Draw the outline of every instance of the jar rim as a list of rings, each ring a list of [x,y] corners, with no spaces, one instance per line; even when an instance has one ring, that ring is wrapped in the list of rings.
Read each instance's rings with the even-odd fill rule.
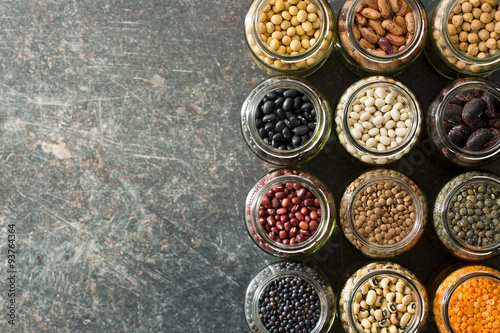
[[[465,156],[469,159],[476,160],[487,159],[500,153],[500,139],[492,146],[485,150],[473,151],[466,150],[453,144],[446,133],[442,124],[442,119],[444,115],[444,110],[454,96],[461,91],[472,89],[479,89],[494,94],[500,102],[500,88],[492,82],[482,78],[471,78],[469,79],[456,79],[446,86],[448,87],[453,86],[445,93],[443,100],[439,103],[440,105],[437,113],[436,122],[438,123],[437,128],[438,133],[443,140],[443,144],[453,153]],[[458,82],[465,81],[461,84],[455,84]]]
[[[493,65],[500,60],[500,51],[498,51],[494,54],[481,59],[481,58],[472,57],[467,55],[463,52],[456,48],[451,39],[449,35],[447,26],[449,21],[449,16],[451,15],[453,8],[460,0],[455,0],[448,3],[444,9],[445,14],[441,18],[441,34],[446,46],[455,57],[464,62],[469,63],[477,63],[482,66]],[[500,9],[500,3],[497,2]]]
[[[380,81],[380,80],[363,83],[366,78],[360,80],[352,85],[354,86],[359,85],[350,95],[342,111],[342,121],[341,126],[347,141],[359,151],[368,155],[373,158],[389,158],[401,153],[411,145],[414,137],[419,134],[419,130],[422,122],[422,111],[421,106],[416,96],[411,89],[402,82],[386,76],[383,76],[387,81]],[[348,122],[349,118],[348,113],[352,111],[352,103],[362,93],[366,91],[373,86],[381,86],[385,85],[394,90],[406,100],[412,116],[412,125],[405,137],[399,144],[384,151],[380,152],[362,145],[353,137]]]
[[[420,323],[426,316],[426,301],[427,296],[424,289],[419,288],[418,284],[422,285],[415,276],[405,267],[389,262],[376,262],[368,265],[382,264],[393,265],[392,267],[388,266],[386,267],[376,268],[369,272],[360,276],[357,280],[353,281],[352,291],[347,296],[346,302],[348,311],[347,315],[349,326],[357,328],[359,332],[363,332],[359,324],[354,321],[352,314],[354,297],[360,288],[372,278],[379,275],[392,276],[402,279],[409,285],[412,290],[412,293],[418,295],[418,298],[414,298],[417,308],[411,322],[411,325],[404,332],[416,332]],[[356,274],[362,269],[367,268],[368,264],[353,273]],[[399,268],[395,268],[394,266],[399,266]],[[411,275],[407,277],[405,274]]]
[[[348,37],[355,49],[365,57],[373,61],[381,63],[388,63],[413,53],[419,46],[419,39],[425,38],[426,26],[427,22],[425,9],[419,0],[405,0],[416,15],[414,13],[415,21],[415,31],[411,41],[404,49],[390,55],[382,56],[372,53],[365,49],[354,36],[353,29],[353,25],[356,8],[365,0],[354,0],[353,2],[347,11],[346,22]],[[417,19],[417,17],[424,18],[424,21]]]
[[[308,174],[312,179],[297,175],[291,174],[284,174],[276,176],[273,179],[269,173],[257,183],[267,180],[267,183],[263,184],[258,189],[253,198],[253,202],[250,208],[250,217],[256,236],[263,241],[269,246],[269,250],[261,246],[267,252],[285,254],[285,256],[300,255],[305,254],[316,246],[318,241],[326,242],[331,235],[335,226],[333,219],[334,213],[334,205],[333,198],[328,198],[326,193],[322,193],[328,188],[318,189],[314,182],[321,182],[313,176]],[[263,198],[270,189],[278,184],[286,183],[291,182],[299,183],[305,187],[315,195],[319,202],[321,211],[321,218],[316,232],[303,242],[292,245],[279,243],[269,237],[264,231],[259,222],[258,213],[260,204]],[[254,236],[251,237],[255,241]]]
[[[372,250],[379,252],[383,252],[396,251],[404,248],[407,244],[411,243],[418,234],[421,227],[425,222],[424,219],[425,214],[424,213],[425,208],[421,201],[417,192],[403,180],[394,176],[388,175],[380,175],[368,179],[364,179],[360,185],[354,189],[348,202],[347,211],[347,220],[353,234],[362,245]],[[389,183],[391,182],[400,186],[411,196],[412,201],[415,206],[415,212],[416,214],[415,221],[408,235],[400,241],[392,244],[378,244],[371,242],[359,233],[352,217],[354,208],[353,204],[362,191],[374,183]],[[410,181],[416,186],[412,181],[408,179]]]
[[[476,277],[480,277],[489,278],[497,281],[500,286],[500,276],[498,270],[496,273],[494,272],[483,270],[477,270],[479,271],[468,272],[459,277],[444,293],[442,302],[441,307],[441,311],[442,315],[443,323],[448,332],[455,332],[450,323],[448,314],[449,310],[449,303],[455,291],[464,283],[468,280]]]
[[[255,37],[254,38],[255,43],[258,45],[260,50],[267,56],[275,59],[279,59],[285,63],[295,63],[306,59],[318,53],[322,46],[322,43],[318,42],[325,39],[327,34],[330,29],[330,21],[327,14],[329,4],[323,0],[309,0],[315,5],[321,21],[321,26],[320,35],[317,39],[317,42],[305,51],[295,55],[289,55],[281,54],[270,49],[262,40],[260,32],[258,30],[259,17],[262,12],[264,7],[271,1],[269,0],[263,1],[259,0],[255,0],[252,6],[256,5],[255,12],[257,14],[250,23],[252,33]],[[275,70],[279,71],[282,69],[271,67]],[[247,18],[250,19],[247,14]],[[269,66],[271,65],[267,64],[265,65]]]
[[[471,174],[474,172],[467,172],[467,180],[463,182],[455,184],[453,186],[447,193],[443,201],[443,205],[441,207],[441,216],[443,216],[443,225],[447,234],[451,235],[451,240],[464,250],[475,255],[479,254],[484,255],[492,252],[498,249],[500,242],[499,240],[488,246],[475,246],[467,244],[463,241],[457,238],[453,232],[451,232],[448,217],[449,208],[451,201],[456,195],[460,191],[465,187],[473,183],[488,183],[490,184],[495,183],[500,190],[500,178],[490,173],[486,173],[479,175]],[[455,181],[460,175],[451,180],[451,182]]]

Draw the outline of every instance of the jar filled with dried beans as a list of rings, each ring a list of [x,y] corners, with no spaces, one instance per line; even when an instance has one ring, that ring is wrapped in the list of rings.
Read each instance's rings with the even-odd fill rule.
[[[372,262],[360,268],[347,279],[340,294],[338,310],[342,325],[346,333],[363,333],[367,332],[378,333],[387,333],[402,332],[415,333],[420,331],[425,324],[428,312],[428,301],[426,289],[415,275],[406,268],[398,264],[390,262]]]
[[[500,271],[496,268],[481,264],[469,264],[457,263],[444,268],[432,279],[429,291],[431,293],[430,320],[439,333],[500,333]]]
[[[333,47],[335,34],[334,15],[327,1],[323,0],[255,0],[250,7],[245,18],[245,33],[249,54],[259,68],[270,75],[283,74],[291,74],[303,76],[309,75],[319,68],[326,60],[330,54]]]
[[[422,108],[416,96],[408,86],[401,82],[392,78],[383,76],[371,76],[360,80],[351,85],[341,96],[336,108],[335,127],[339,141],[350,155],[365,163],[382,165],[397,161],[410,151],[417,141],[422,127]]]
[[[391,73],[395,75],[399,73],[412,63],[420,54],[423,50],[427,34],[427,16],[424,8],[420,1],[416,0],[347,0],[339,12],[338,30],[339,37],[336,45],[343,57],[348,68],[358,75]]]
[[[492,82],[482,78],[463,78],[454,80],[444,87],[431,101],[427,115],[427,129],[429,136],[440,154],[454,163],[462,166],[471,167],[490,162],[500,156],[500,88]]]
[[[439,240],[453,255],[465,260],[483,260],[491,258],[500,253],[500,177],[492,173],[477,171],[470,171],[458,175],[445,184],[436,197],[433,210],[433,225]]]
[[[432,66],[441,74],[450,79],[469,76],[486,76],[499,69],[500,63],[500,9],[500,2],[493,0],[441,0],[430,15],[429,42],[426,46],[425,53]]]
[[[374,169],[364,173],[353,181],[346,189],[341,199],[339,214],[340,224],[344,234],[348,241],[365,255],[372,258],[387,258],[396,256],[409,250],[416,244],[422,235],[427,221],[427,203],[423,193],[413,181],[399,172],[387,169]]]
[[[245,217],[246,225],[249,234],[258,247],[270,254],[280,257],[297,257],[312,254],[322,246],[332,234],[335,224],[335,204],[332,194],[323,182],[306,171],[295,169],[281,169],[270,172],[258,181],[248,194],[246,201]]]
[[[271,264],[266,267],[253,278],[249,284],[246,291],[244,309],[246,319],[250,332],[260,333],[273,332],[299,332],[326,333],[332,327],[336,312],[334,293],[330,284],[322,272],[304,264],[297,262],[284,261]]]
[[[294,76],[281,75],[268,78],[256,86],[247,97],[241,109],[241,128],[243,136],[248,146],[255,154],[266,162],[278,165],[290,165],[305,162],[318,154],[327,142],[331,132],[332,122],[331,109],[326,99],[319,89],[306,79]]]

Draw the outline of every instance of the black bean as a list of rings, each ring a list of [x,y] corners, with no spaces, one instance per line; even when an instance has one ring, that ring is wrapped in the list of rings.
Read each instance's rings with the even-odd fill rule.
[[[489,93],[485,93],[482,97],[486,104],[485,114],[489,117],[491,118],[495,118],[500,116],[500,101],[494,95]]]
[[[301,145],[302,145],[306,144],[309,139],[310,136],[307,134],[303,135],[301,137]]]
[[[465,149],[473,151],[479,151],[493,136],[493,134],[489,130],[482,128],[481,128],[472,133],[466,143],[465,148]]]
[[[316,127],[316,122],[309,122],[307,125],[310,130],[314,131]]]
[[[288,129],[292,129],[294,127],[289,123],[291,122],[287,119],[285,119],[283,120],[285,124]]]
[[[300,126],[301,124],[297,117],[295,116],[291,116],[289,119],[291,126],[295,128],[296,127]]]
[[[295,127],[293,130],[293,132],[297,135],[301,136],[307,133],[308,133],[309,129],[307,126],[308,125],[300,125],[302,126]]]
[[[275,133],[272,138],[273,141],[281,141],[284,137],[282,133],[280,132],[276,133]]]
[[[309,102],[305,102],[307,103],[303,103],[301,107],[301,111],[303,112],[305,111],[309,111],[313,109],[313,104]]]
[[[285,139],[289,141],[291,140],[293,136],[292,133],[289,128],[285,127],[282,131],[282,133]]]
[[[286,98],[289,97],[295,97],[298,93],[298,91],[294,89],[288,89],[283,92],[283,96]]]
[[[281,120],[277,122],[275,127],[275,131],[281,132],[284,128],[286,128],[285,122],[282,120]]]
[[[302,125],[305,125],[309,122],[301,115],[297,115],[297,118]]]
[[[285,99],[285,98],[281,96],[277,98],[274,103],[276,108],[278,108],[282,107],[283,103]]]
[[[273,113],[271,114],[265,115],[262,119],[262,120],[264,123],[271,122],[275,121],[276,117],[277,116]]]
[[[454,127],[449,131],[448,136],[448,137],[452,143],[459,147],[463,147],[467,140],[471,132],[470,128],[467,125],[463,124]]]
[[[295,148],[296,147],[300,146],[301,142],[301,140],[300,136],[296,135],[295,134],[292,138],[292,144]]]
[[[293,99],[290,97],[289,97],[284,100],[282,107],[285,111],[291,111],[293,108]]]
[[[302,104],[302,101],[301,96],[297,96],[294,98],[293,109],[297,109],[301,108]]]
[[[271,91],[269,92],[264,96],[270,100],[274,100],[273,101],[277,99],[278,98],[278,94],[274,91]]]
[[[267,130],[266,132],[263,126],[262,128],[260,128],[258,132],[260,137],[263,138],[265,138],[267,135]]]
[[[262,120],[263,119],[257,119],[255,123],[256,127],[259,129],[264,126],[264,124]]]
[[[265,115],[270,114],[273,110],[274,106],[274,102],[272,100],[268,100],[270,101],[265,102],[262,107],[262,111]]]
[[[279,118],[282,119],[282,120],[287,118],[286,115],[286,111],[284,111],[281,107],[276,109],[276,113]]]

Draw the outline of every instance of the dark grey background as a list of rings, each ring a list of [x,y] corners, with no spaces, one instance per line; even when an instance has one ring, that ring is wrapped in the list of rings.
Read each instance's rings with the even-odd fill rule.
[[[253,274],[275,259],[261,252],[250,239],[243,224],[244,200],[251,186],[272,167],[258,159],[247,148],[239,132],[239,107],[251,89],[266,77],[248,58],[243,37],[243,18],[251,2],[224,0],[202,1],[185,0],[149,1],[114,0],[90,1],[7,0],[0,2],[0,242],[2,250],[0,257],[0,331],[13,329],[6,324],[7,281],[6,262],[7,224],[16,224],[17,266],[17,332],[243,332],[247,330],[242,308],[244,292]],[[445,179],[462,170],[438,159],[424,136],[421,145],[394,167],[406,173],[429,195],[436,179]],[[316,158],[302,166],[322,178],[338,198],[347,180],[368,168],[344,156],[333,139]],[[349,246],[336,232],[323,249],[306,261],[319,265],[337,289],[347,268],[364,256]],[[436,268],[453,259],[424,237],[412,251],[397,258],[425,282]],[[341,92],[357,79],[334,55],[310,79],[324,92],[333,108]],[[432,96],[447,80],[435,73],[423,56],[399,77],[413,88],[426,108]],[[482,167],[499,173],[500,161]],[[336,17],[343,2],[331,1]],[[427,0],[424,7],[430,11],[436,2]],[[500,73],[490,77],[499,84]],[[338,321],[332,331],[341,332]]]

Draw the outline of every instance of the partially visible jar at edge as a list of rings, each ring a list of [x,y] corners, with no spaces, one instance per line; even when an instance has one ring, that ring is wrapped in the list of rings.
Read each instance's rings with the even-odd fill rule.
[[[471,167],[491,162],[500,156],[500,88],[492,82],[482,78],[463,78],[452,81],[439,92],[430,103],[427,118],[426,127],[429,136],[440,154],[455,164],[467,167]],[[475,152],[466,146],[471,143],[483,143],[480,149]],[[466,124],[469,120],[463,118],[465,113],[476,122],[470,126]],[[477,99],[485,99],[484,95],[488,95],[488,103],[482,103]],[[474,106],[474,102],[479,102],[479,107]],[[465,106],[469,109],[464,113]],[[445,126],[451,127],[446,130]],[[487,106],[489,111],[485,111]]]
[[[325,244],[331,235],[335,226],[335,204],[332,194],[323,182],[309,173],[299,169],[280,169],[270,172],[257,182],[249,192],[246,199],[245,218],[247,230],[250,236],[259,248],[268,253],[278,257],[298,257],[312,254]]]
[[[288,331],[315,333],[327,333],[332,326],[336,315],[335,297],[332,287],[322,272],[299,262],[284,261],[271,264],[266,267],[253,278],[249,284],[246,291],[244,308],[246,320],[251,333],[258,333],[278,332],[279,327],[283,327]],[[302,306],[307,304],[307,310]],[[281,316],[282,312],[288,316]],[[284,296],[286,292],[288,297]]]
[[[442,268],[431,280],[429,288],[430,298],[430,313],[429,320],[439,333],[456,333],[461,332],[480,333],[489,332],[496,333],[500,331],[500,312],[498,308],[498,300],[500,293],[500,271],[496,268],[481,264],[473,264],[457,263]]]
[[[485,260],[500,254],[500,177],[492,173],[476,171],[462,173],[445,184],[436,197],[433,210],[433,225],[439,239],[450,252],[457,257],[466,260]]]
[[[500,68],[500,11],[499,3],[494,0],[441,0],[430,15],[429,42],[425,48],[426,57],[434,68],[441,74],[449,79],[471,76],[487,76]]]
[[[243,136],[249,148],[260,158],[269,163],[277,165],[291,165],[305,162],[320,152],[327,142],[330,136],[332,124],[331,108],[321,91],[306,79],[298,77],[282,75],[268,78],[255,87],[248,96],[242,106],[241,113],[241,128]],[[285,100],[289,98],[279,98],[277,92],[286,94],[286,89],[292,89],[307,97],[307,107],[304,102],[294,110],[293,104],[285,107]],[[267,143],[259,132],[258,126],[271,125],[269,131],[265,131],[267,136],[270,132],[272,137],[267,137]],[[269,102],[273,105],[267,116],[259,108],[264,100]],[[296,135],[301,143],[288,147],[281,147],[284,142],[294,143]],[[300,132],[304,126],[309,126],[306,130],[306,134]],[[275,142],[274,137],[279,135],[280,139]],[[303,135],[308,135],[306,139],[302,140]],[[269,97],[271,93],[275,97]],[[296,97],[290,97],[291,101]],[[259,121],[266,124],[258,124]],[[275,98],[274,102],[271,98]]]
[[[423,193],[414,182],[403,174],[393,170],[385,169],[374,169],[364,173],[349,184],[341,199],[339,211],[339,219],[344,235],[350,243],[365,255],[372,258],[387,258],[399,255],[411,249],[421,237],[427,222],[428,212],[427,203]]]
[[[422,108],[416,96],[410,88],[403,83],[390,77],[378,76],[372,76],[360,80],[351,85],[340,98],[336,109],[335,126],[338,138],[348,153],[364,163],[381,165],[397,161],[410,151],[417,141],[422,127]]]
[[[341,322],[346,333],[363,333],[367,332],[380,333],[400,332],[415,333],[420,331],[425,325],[428,312],[428,299],[426,289],[413,273],[398,264],[390,262],[373,262],[362,267],[348,278],[340,294],[338,311]]]
[[[391,73],[396,76],[417,59],[423,50],[427,36],[427,17],[425,9],[419,0],[384,1],[368,0],[347,0],[339,12],[338,31],[339,36],[336,45],[342,55],[344,61],[349,69],[358,75]]]
[[[250,56],[260,69],[269,75],[288,74],[306,76],[311,74],[324,64],[333,49],[335,33],[334,15],[327,1],[323,0],[255,0],[247,12],[245,19],[245,36]]]

